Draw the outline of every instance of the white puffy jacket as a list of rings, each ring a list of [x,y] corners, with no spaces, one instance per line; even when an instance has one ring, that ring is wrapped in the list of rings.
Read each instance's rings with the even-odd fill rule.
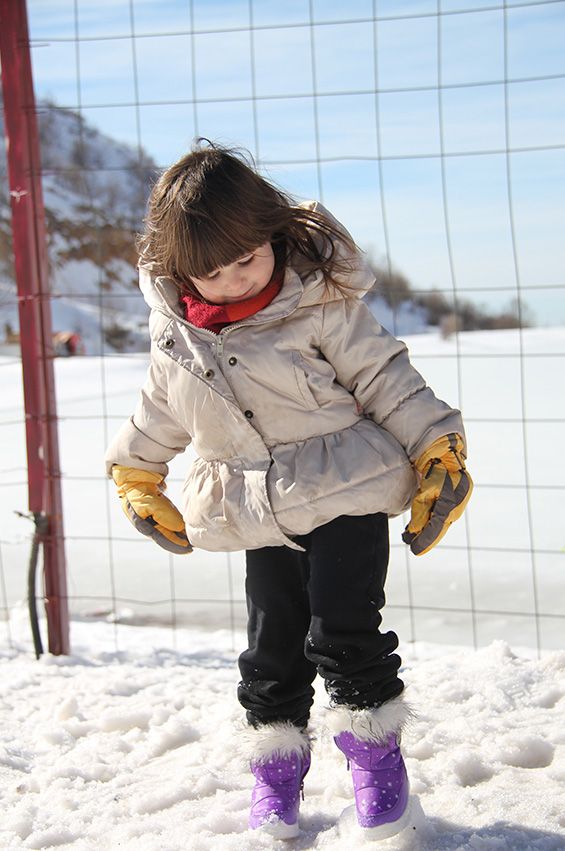
[[[153,277],[149,268],[140,269],[140,285],[150,309],[151,363],[136,411],[115,436],[107,452],[107,471],[115,464],[152,470],[167,475],[167,462],[191,443],[198,457],[187,471],[181,508],[192,545],[208,550],[225,551],[283,545],[301,549],[291,539],[343,514],[357,515],[378,512],[396,515],[408,507],[418,484],[411,462],[436,438],[454,431],[464,435],[460,413],[436,398],[419,373],[410,364],[406,346],[381,327],[360,297],[372,286],[375,277],[359,253],[354,256],[348,281],[358,297],[346,298],[335,292],[330,298],[321,273],[301,275],[299,263],[287,265],[281,293],[262,311],[215,334],[184,321],[176,286],[169,278]]]

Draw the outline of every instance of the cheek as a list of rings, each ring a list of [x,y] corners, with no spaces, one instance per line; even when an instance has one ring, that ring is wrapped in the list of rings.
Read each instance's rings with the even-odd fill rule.
[[[275,263],[274,255],[265,261],[262,272],[262,276],[268,280],[272,277],[274,271]]]
[[[204,282],[198,280],[192,279],[191,282],[192,288],[195,292],[197,294],[204,298],[208,298],[212,290],[212,287]]]

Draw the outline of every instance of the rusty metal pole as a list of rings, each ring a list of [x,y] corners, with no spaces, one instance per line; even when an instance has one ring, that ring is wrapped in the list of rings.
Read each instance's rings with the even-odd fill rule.
[[[38,130],[32,76],[26,4],[25,0],[0,0],[0,52],[5,120],[8,169],[12,216],[13,245],[18,296],[27,444],[29,509],[32,515],[45,517],[46,531],[42,536],[49,652],[57,655],[69,653],[69,626],[63,520],[53,360],[54,356],[49,296],[48,269]]]

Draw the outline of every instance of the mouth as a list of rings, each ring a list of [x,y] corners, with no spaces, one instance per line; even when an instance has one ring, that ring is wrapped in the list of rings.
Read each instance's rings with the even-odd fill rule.
[[[251,287],[242,294],[237,296],[237,297],[230,298],[228,303],[236,303],[246,299],[251,294],[254,289],[254,285],[251,286]]]

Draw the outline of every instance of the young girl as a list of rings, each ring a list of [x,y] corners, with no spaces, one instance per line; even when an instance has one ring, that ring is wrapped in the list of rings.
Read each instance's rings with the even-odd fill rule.
[[[152,191],[141,248],[140,285],[150,309],[151,364],[136,412],[120,429],[107,452],[107,468],[117,485],[124,510],[137,529],[174,553],[188,553],[194,546],[213,551],[246,550],[249,647],[241,654],[238,697],[246,712],[250,766],[255,778],[249,826],[285,838],[297,835],[300,791],[310,764],[309,716],[316,673],[323,677],[330,697],[330,727],[351,768],[358,823],[373,837],[392,836],[408,823],[408,782],[398,740],[410,712],[403,699],[397,635],[379,630],[389,552],[388,518],[412,506],[412,517],[403,537],[416,555],[431,549],[463,510],[473,487],[465,468],[464,434],[460,413],[436,398],[409,361],[406,346],[380,327],[361,298],[374,284],[374,276],[346,230],[318,203],[296,204],[260,176],[241,154],[210,143],[201,145],[164,172]],[[163,494],[168,462],[191,442],[197,455],[184,483],[182,515]]]

